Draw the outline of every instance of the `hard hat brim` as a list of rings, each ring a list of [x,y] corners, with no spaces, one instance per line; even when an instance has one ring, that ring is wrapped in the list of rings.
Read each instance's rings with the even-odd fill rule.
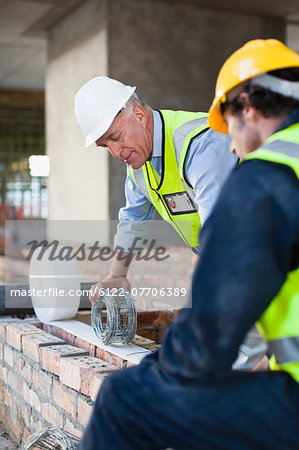
[[[221,133],[228,134],[228,129],[226,124],[223,118],[220,108],[220,104],[221,100],[217,98],[214,98],[214,100],[209,110],[209,127],[216,131]]]

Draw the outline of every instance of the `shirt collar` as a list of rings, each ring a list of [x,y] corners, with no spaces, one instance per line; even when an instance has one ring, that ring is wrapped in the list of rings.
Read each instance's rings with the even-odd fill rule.
[[[275,133],[281,131],[286,128],[287,128],[292,125],[299,122],[299,108],[295,108],[291,113],[280,125],[275,131]]]
[[[158,111],[154,110],[152,110],[153,116],[153,145],[152,158],[161,157],[162,153],[162,123],[160,115]]]

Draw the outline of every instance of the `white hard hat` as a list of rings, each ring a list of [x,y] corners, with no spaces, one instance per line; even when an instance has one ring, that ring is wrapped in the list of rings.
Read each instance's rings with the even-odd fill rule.
[[[134,92],[136,87],[127,86],[120,82],[105,76],[100,76],[92,79],[86,83],[80,88],[75,97],[75,115],[78,123],[85,138],[85,148],[89,146],[102,136],[108,130],[114,119],[121,109],[125,107],[128,100]]]

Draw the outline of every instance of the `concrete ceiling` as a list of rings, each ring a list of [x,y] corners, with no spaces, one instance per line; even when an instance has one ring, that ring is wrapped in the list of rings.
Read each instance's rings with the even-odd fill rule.
[[[86,0],[0,0],[0,88],[17,88],[39,90],[43,90],[47,50],[46,43],[47,30]],[[249,0],[231,0],[227,3],[223,0],[209,0],[208,4],[206,0],[184,0],[187,3],[196,5],[203,8],[227,10],[249,14],[259,14],[269,16],[284,17],[290,23],[299,24],[299,0]],[[183,0],[161,0],[171,3],[182,2]],[[295,29],[294,41],[297,41]]]
[[[44,88],[44,79],[46,59],[46,36],[47,30],[80,4],[84,0],[0,0],[0,88],[18,88],[40,90]]]
[[[209,0],[208,2],[205,0],[184,0],[186,3],[193,4],[202,8],[215,9],[227,11],[231,11],[248,14],[268,16],[285,18],[289,22],[299,22],[299,0],[231,0],[227,1],[223,0]],[[169,3],[181,3],[183,0],[163,0]],[[158,2],[162,0],[154,0]]]

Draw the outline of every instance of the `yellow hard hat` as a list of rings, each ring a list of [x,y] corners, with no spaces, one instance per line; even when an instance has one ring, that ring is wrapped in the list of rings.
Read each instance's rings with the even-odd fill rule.
[[[250,41],[231,55],[225,62],[220,71],[217,79],[214,99],[209,111],[209,126],[215,130],[224,133],[228,133],[227,127],[223,119],[221,112],[220,105],[226,101],[226,95],[229,91],[243,82],[263,73],[284,68],[299,67],[299,55],[286,46],[281,42],[275,39],[259,39]]]

